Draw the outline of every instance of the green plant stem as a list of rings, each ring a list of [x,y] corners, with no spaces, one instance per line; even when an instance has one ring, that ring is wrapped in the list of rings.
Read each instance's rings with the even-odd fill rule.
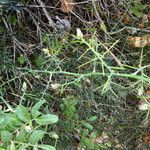
[[[69,72],[63,71],[56,71],[52,72],[54,71],[40,70],[35,70],[23,68],[17,68],[20,70],[28,71],[30,73],[39,73],[50,74],[54,75],[55,74],[61,74],[73,76],[79,77],[83,78],[81,77],[97,76],[99,75],[102,76],[109,76],[111,75],[117,77],[124,77],[131,78],[143,81],[148,82],[150,83],[150,77],[146,77],[132,74],[114,73],[116,72],[109,73],[105,73],[105,74],[102,72],[92,72],[84,74],[76,73]]]

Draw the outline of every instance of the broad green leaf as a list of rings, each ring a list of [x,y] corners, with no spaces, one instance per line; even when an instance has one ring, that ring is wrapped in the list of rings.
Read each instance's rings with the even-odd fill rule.
[[[85,129],[82,134],[83,137],[86,137],[89,133],[89,129]]]
[[[37,146],[43,150],[56,150],[55,147],[49,145],[41,144],[43,145],[39,145]]]
[[[43,115],[35,119],[36,123],[40,125],[46,125],[56,123],[58,120],[58,116],[51,114],[45,114],[47,115]]]
[[[23,142],[25,138],[27,133],[23,127],[18,133],[16,136],[16,141],[18,141]]]
[[[132,13],[134,13],[137,17],[141,17],[145,14],[143,13],[142,12],[142,11],[145,7],[146,6],[141,3],[138,2],[133,5],[135,6],[130,7],[129,11]]]
[[[27,108],[22,105],[20,105],[16,108],[16,112],[15,112],[18,118],[24,122],[28,122],[30,119],[30,115],[28,111],[27,112]]]
[[[93,126],[91,124],[84,121],[81,121],[81,124],[86,128],[92,130],[93,128]]]
[[[19,118],[18,120],[18,117],[14,114],[9,113],[9,114],[6,115],[5,120],[5,130],[12,131],[13,131],[18,127],[22,125],[22,123],[21,123]]]
[[[1,112],[0,115],[0,127],[1,129],[5,127],[6,125],[5,121],[6,119],[6,115]]]
[[[1,130],[1,141],[5,143],[10,142],[12,139],[12,133],[11,133],[8,131],[3,130],[2,132]]]
[[[0,125],[4,123],[5,119],[5,115],[4,114],[0,112]]]
[[[31,113],[33,117],[38,117],[41,113],[38,111],[41,106],[45,103],[45,100],[42,100],[40,101],[32,107]]]
[[[17,127],[21,126],[22,124],[16,115],[17,114],[10,114],[10,119],[12,120],[10,120],[13,125]]]
[[[44,131],[40,130],[37,130],[33,131],[33,132],[30,137],[29,140],[29,141],[31,144],[35,144],[39,142],[39,140],[41,140],[44,136]]]
[[[91,122],[95,121],[97,118],[97,116],[91,116],[91,117],[86,120]]]
[[[86,147],[88,150],[92,150],[94,148],[94,144],[92,143],[90,139],[86,138],[82,138],[81,141]]]

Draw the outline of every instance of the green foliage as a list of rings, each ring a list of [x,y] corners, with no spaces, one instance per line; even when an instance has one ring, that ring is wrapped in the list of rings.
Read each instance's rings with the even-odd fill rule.
[[[49,114],[45,114],[47,115],[43,115],[35,119],[36,123],[40,125],[46,125],[56,123],[58,121],[58,117],[55,115]]]
[[[11,141],[12,139],[12,133],[11,133],[8,131],[2,130],[1,133],[1,139],[3,143],[7,143]]]
[[[37,117],[42,113],[40,112],[39,111],[40,107],[45,103],[45,100],[42,100],[40,101],[33,106],[31,110],[32,117]]]
[[[44,99],[43,101],[40,101],[32,107],[31,112],[31,114],[28,108],[20,104],[16,108],[13,112],[6,113],[1,111],[0,114],[1,115],[0,120],[0,129],[1,139],[0,137],[2,144],[1,142],[0,148],[8,149],[13,150],[18,150],[25,149],[29,147],[36,148],[40,148],[44,150],[55,150],[55,147],[49,145],[45,145],[41,142],[44,137],[45,133],[49,135],[49,137],[53,137],[54,139],[59,138],[55,135],[58,135],[54,132],[53,131],[53,136],[45,132],[41,127],[47,125],[56,123],[58,121],[58,117],[56,115],[50,114],[44,114],[38,111],[41,106],[45,103]]]
[[[81,121],[81,124],[86,128],[90,130],[94,129],[93,128],[93,126],[89,123],[85,121]]]
[[[44,136],[44,131],[40,130],[37,130],[33,131],[29,139],[29,141],[31,144],[35,144],[39,142]]]
[[[26,59],[25,59],[24,55],[21,54],[18,58],[17,56],[17,60],[21,66],[22,65],[24,64]]]
[[[148,25],[148,18],[141,18],[144,14],[148,17],[148,6],[136,0],[117,1],[104,1],[110,6],[103,8],[107,11],[101,13],[99,9],[100,2],[94,6],[95,0],[91,3],[87,1],[84,4],[84,10],[80,9],[82,4],[77,5],[80,11],[76,13],[76,8],[73,17],[65,17],[60,15],[59,21],[63,23],[62,18],[67,19],[71,23],[71,27],[64,36],[57,32],[49,22],[50,17],[57,25],[57,18],[54,10],[47,14],[43,7],[34,1],[26,0],[21,0],[14,3],[10,0],[0,0],[0,7],[2,18],[0,21],[0,89],[0,150],[35,150],[40,149],[47,150],[76,149],[76,144],[80,145],[80,149],[90,150],[113,149],[118,149],[114,146],[120,146],[120,149],[135,149],[136,141],[143,141],[138,137],[142,137],[149,126],[149,120],[150,114],[148,101],[150,96],[146,92],[150,88],[149,65],[149,46],[137,49],[130,48],[126,40],[129,35],[142,36],[149,30]],[[47,11],[51,6],[57,6],[57,1],[50,1],[44,4]],[[58,125],[52,125],[58,121],[58,117],[50,112],[59,114],[60,118]],[[138,28],[139,23],[144,26]],[[140,99],[143,104],[139,106]]]
[[[62,112],[64,116],[71,119],[72,118],[75,116],[76,110],[77,100],[75,99],[63,99],[62,104],[60,104],[60,107]]]
[[[142,12],[142,11],[145,7],[145,5],[144,5],[139,2],[134,2],[134,6],[130,7],[129,9],[130,13],[132,13],[138,17],[141,17],[145,14],[143,13]]]
[[[8,17],[8,21],[9,23],[10,24],[14,26],[16,25],[17,21],[16,16],[12,15]]]
[[[44,59],[41,55],[37,56],[35,58],[35,63],[38,68],[40,68],[42,66]]]

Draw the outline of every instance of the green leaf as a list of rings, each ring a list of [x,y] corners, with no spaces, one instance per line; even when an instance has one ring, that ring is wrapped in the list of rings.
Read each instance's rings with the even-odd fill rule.
[[[96,121],[95,120],[99,117],[95,116],[91,116],[91,117],[86,120],[90,122]]]
[[[29,141],[31,144],[35,144],[39,142],[39,140],[41,140],[44,136],[44,131],[40,130],[37,130],[33,131],[33,132],[30,137],[29,140]]]
[[[25,58],[23,54],[22,54],[18,57],[17,58],[17,62],[18,60],[19,64],[23,65],[24,64],[26,59]]]
[[[89,129],[85,129],[82,134],[83,137],[86,137],[89,133]]]
[[[17,114],[9,114],[10,120],[10,121],[13,125],[14,126],[18,127],[22,125],[22,124],[16,115]]]
[[[10,114],[6,114],[5,120],[4,125],[5,123],[5,130],[12,131],[13,131],[18,127],[22,125],[22,124],[16,115],[17,114],[13,114],[9,113]]]
[[[18,141],[23,142],[27,134],[26,130],[22,128],[16,136],[16,141]]]
[[[94,148],[94,144],[89,140],[91,139],[86,138],[82,138],[81,143],[82,141],[83,145],[85,145],[88,150],[90,150]]]
[[[38,145],[38,147],[44,150],[56,150],[55,147],[49,145],[41,144],[43,145]]]
[[[0,127],[1,129],[6,126],[5,119],[6,121],[6,115],[2,113],[0,113]]]
[[[130,7],[129,11],[138,17],[141,17],[145,14],[143,13],[142,12],[142,11],[145,7],[146,6],[141,3],[138,2],[133,5],[135,6]]]
[[[40,101],[32,107],[31,113],[33,117],[38,117],[41,113],[38,111],[41,106],[45,103],[45,100],[42,100]]]
[[[43,115],[35,119],[36,123],[40,125],[46,125],[56,123],[58,120],[58,116],[51,114],[45,114],[47,115]]]
[[[35,63],[37,67],[41,67],[43,65],[44,59],[41,55],[37,57],[35,57]]]
[[[0,112],[0,125],[4,123],[5,119],[5,115],[4,114]]]
[[[2,142],[6,143],[11,141],[12,139],[12,133],[11,133],[8,131],[3,130],[2,132],[1,130],[1,138]]]
[[[19,105],[16,109],[15,115],[16,114],[18,118],[24,122],[26,122],[30,121],[30,115],[27,110],[27,108],[22,105]]]
[[[81,124],[86,128],[90,130],[94,129],[93,128],[93,126],[91,124],[84,121],[81,121]]]

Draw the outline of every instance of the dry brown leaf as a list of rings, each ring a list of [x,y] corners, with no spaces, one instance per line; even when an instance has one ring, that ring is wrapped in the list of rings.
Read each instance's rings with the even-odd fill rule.
[[[146,94],[149,95],[150,95],[150,90],[146,91]]]
[[[150,34],[146,34],[146,35],[140,37],[134,36],[129,36],[127,39],[129,43],[130,46],[136,48],[142,48],[140,47],[150,46]]]
[[[123,18],[123,23],[126,25],[130,23],[130,17],[127,15],[126,14]]]
[[[61,11],[65,12],[63,13],[68,13],[72,11],[74,7],[74,1],[76,0],[61,0]]]
[[[149,144],[150,142],[150,135],[145,135],[143,138],[144,145],[145,144]]]
[[[97,143],[101,144],[105,142],[108,142],[109,140],[109,135],[108,137],[107,133],[103,132],[101,136],[96,137],[91,140],[92,143]]]
[[[138,23],[138,28],[143,29],[145,27],[144,23]]]
[[[145,14],[142,19],[143,24],[144,23],[148,23],[150,19],[150,15],[149,14]]]

